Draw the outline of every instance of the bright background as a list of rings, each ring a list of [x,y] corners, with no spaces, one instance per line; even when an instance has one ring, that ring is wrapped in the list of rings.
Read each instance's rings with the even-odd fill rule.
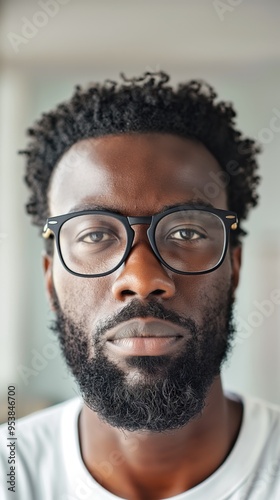
[[[225,387],[280,403],[280,267],[279,263],[280,245],[279,191],[280,177],[280,2],[276,0],[228,0],[222,1],[200,0],[117,0],[3,0],[0,4],[0,134],[1,177],[0,182],[0,230],[1,276],[0,398],[4,412],[8,384],[17,384],[19,414],[25,414],[35,408],[75,396],[75,386],[60,358],[59,351],[48,328],[52,317],[46,302],[41,267],[42,242],[37,230],[31,227],[23,206],[28,196],[23,183],[23,160],[16,151],[26,146],[24,131],[43,112],[70,97],[75,84],[116,78],[122,70],[130,77],[146,71],[162,69],[171,73],[173,83],[198,77],[205,79],[215,87],[220,98],[234,102],[238,115],[238,125],[244,133],[258,139],[265,149],[260,159],[263,182],[260,190],[261,204],[252,214],[247,225],[250,235],[245,242],[242,277],[237,302],[237,315],[240,325],[234,355],[224,371]],[[272,301],[272,294],[274,289],[278,290],[278,305]]]

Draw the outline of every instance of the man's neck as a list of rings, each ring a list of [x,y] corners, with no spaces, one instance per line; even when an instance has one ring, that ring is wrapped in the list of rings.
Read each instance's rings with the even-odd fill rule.
[[[216,378],[207,396],[205,407],[202,414],[180,429],[164,433],[140,432],[124,432],[100,421],[97,415],[86,406],[82,410],[79,422],[79,428],[81,451],[85,465],[94,478],[106,489],[118,496],[135,500],[150,500],[177,495],[191,488],[200,483],[212,474],[224,461],[234,445],[240,428],[242,416],[242,405],[228,399],[224,396],[220,378]]]

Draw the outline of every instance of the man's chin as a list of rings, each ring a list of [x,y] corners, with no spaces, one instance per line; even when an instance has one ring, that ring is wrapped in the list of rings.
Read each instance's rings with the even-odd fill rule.
[[[168,356],[134,356],[126,359],[124,365],[123,371],[125,380],[130,386],[141,384],[146,386],[153,385],[159,382],[164,383],[164,381],[168,375],[168,368],[172,363],[172,359]]]
[[[169,356],[165,355],[166,356],[130,356],[125,359],[125,364],[127,368],[127,371],[135,370],[139,371],[139,374],[155,376],[162,374],[167,372],[170,366],[172,366],[172,362],[174,362],[174,357]]]

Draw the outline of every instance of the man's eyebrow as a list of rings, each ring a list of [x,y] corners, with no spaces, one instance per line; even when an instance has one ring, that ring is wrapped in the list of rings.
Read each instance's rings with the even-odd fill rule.
[[[174,204],[164,206],[161,211],[165,211],[174,208],[179,207],[183,205],[186,205],[195,208],[215,208],[213,204],[211,204],[211,203],[199,198],[195,198],[197,199],[187,200]]]
[[[106,211],[113,212],[122,216],[124,212],[117,209],[113,206],[107,205],[99,205],[92,203],[82,203],[77,205],[76,205],[69,210],[69,213],[85,211],[89,210]],[[215,208],[212,204],[200,198],[189,200],[184,200],[180,202],[173,204],[163,206],[159,211],[155,213],[155,215],[164,211],[185,205],[195,208]]]
[[[104,211],[108,211],[116,213],[122,216],[122,212],[118,210],[114,207],[107,205],[99,205],[91,203],[84,203],[75,206],[70,209],[68,213],[79,212],[90,210]]]

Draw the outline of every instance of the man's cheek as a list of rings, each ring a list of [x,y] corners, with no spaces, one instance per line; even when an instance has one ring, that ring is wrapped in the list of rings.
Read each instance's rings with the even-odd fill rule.
[[[104,286],[104,283],[98,282],[99,278],[83,278],[72,275],[62,268],[56,270],[54,265],[54,285],[61,309],[68,316],[76,322],[78,321],[91,327],[101,318],[109,315],[112,310],[112,305],[108,297],[108,287]]]

